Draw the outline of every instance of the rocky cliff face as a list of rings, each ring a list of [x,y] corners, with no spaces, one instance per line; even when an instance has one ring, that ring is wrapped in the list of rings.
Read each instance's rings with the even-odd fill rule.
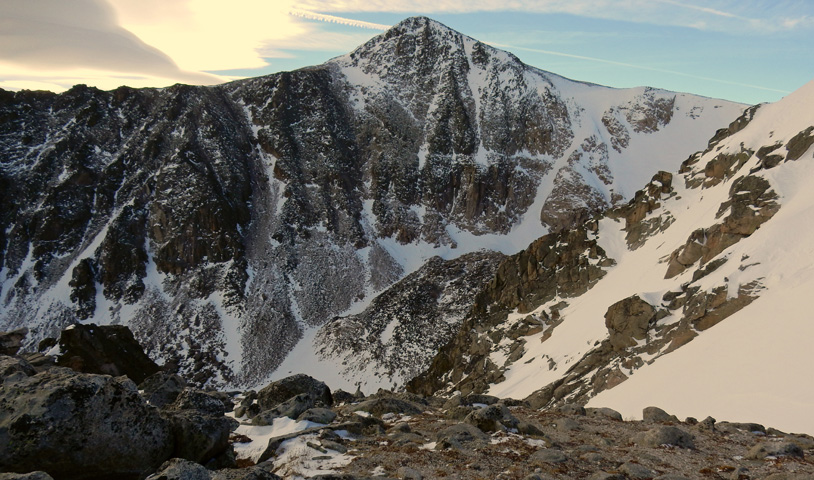
[[[810,197],[796,194],[807,189],[807,167],[798,163],[812,160],[812,119],[803,106],[812,103],[813,83],[779,104],[752,107],[711,139],[706,149],[690,156],[675,175],[661,170],[628,203],[610,209],[577,227],[542,237],[524,251],[501,262],[495,277],[480,293],[457,335],[434,357],[431,368],[408,384],[408,390],[423,394],[460,392],[525,398],[536,408],[575,402],[584,404],[596,395],[622,384],[636,371],[681,348],[716,325],[749,306],[757,298],[786,288],[777,279],[789,274],[795,287],[810,268],[810,257],[795,251],[775,251],[772,243],[782,237],[799,234],[803,243],[807,230],[793,231],[772,225],[785,200],[796,200],[792,207],[797,213],[812,207]],[[792,311],[798,322],[807,322],[805,313]],[[764,331],[768,344],[772,335]]]
[[[313,329],[390,286],[438,253],[449,259],[487,246],[512,253],[546,231],[563,229],[632,195],[631,182],[655,171],[652,139],[683,140],[688,149],[741,110],[737,104],[649,89],[616,90],[578,83],[526,66],[517,59],[425,18],[410,18],[351,53],[320,66],[212,87],[181,86],[139,90],[123,87],[107,93],[80,85],[61,95],[42,92],[0,92],[0,329],[28,326],[31,345],[74,322],[127,323],[153,359],[175,364],[196,384],[255,384],[271,374],[308,329]]]

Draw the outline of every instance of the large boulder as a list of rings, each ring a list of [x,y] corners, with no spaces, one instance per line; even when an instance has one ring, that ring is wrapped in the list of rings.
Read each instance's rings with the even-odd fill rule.
[[[0,389],[0,471],[25,472],[40,470],[63,479],[124,478],[136,478],[154,469],[170,456],[173,450],[173,442],[169,422],[160,416],[158,410],[147,405],[138,392],[136,385],[128,378],[78,373],[66,368],[54,368],[33,376],[7,379]]]
[[[610,306],[605,315],[605,324],[610,334],[610,342],[615,350],[623,350],[628,347],[635,346],[638,340],[645,340],[650,323],[656,318],[656,309],[636,295],[634,295]]]
[[[16,330],[7,332],[0,332],[0,355],[15,355],[22,346],[23,341],[28,332],[26,328]]]
[[[238,422],[231,418],[224,416],[225,410],[223,403],[206,392],[190,388],[186,388],[173,403],[162,410],[162,415],[170,421],[175,447],[172,456],[204,464],[227,452],[231,446],[228,441],[230,433],[238,426]]]
[[[262,412],[263,411],[272,409],[281,403],[297,395],[306,393],[309,394],[314,401],[314,406],[331,406],[333,403],[331,392],[325,383],[304,374],[297,374],[272,383],[259,391],[257,401]]]
[[[120,325],[99,326],[94,324],[76,324],[62,331],[59,341],[60,354],[57,361],[58,365],[68,367],[80,372],[88,373],[107,374],[113,376],[125,375],[138,384],[142,382],[148,377],[159,371],[159,367],[146,355],[128,327]]]
[[[168,405],[174,402],[187,386],[187,382],[183,378],[178,375],[163,371],[159,371],[146,379],[146,380],[139,384],[139,389],[150,404],[160,408]]]

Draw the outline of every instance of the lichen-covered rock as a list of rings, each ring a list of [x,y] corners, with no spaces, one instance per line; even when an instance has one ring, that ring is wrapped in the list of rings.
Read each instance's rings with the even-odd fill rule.
[[[147,477],[147,480],[210,480],[210,473],[205,467],[197,463],[181,458],[174,458],[161,465],[157,472]]]
[[[0,390],[0,470],[21,472],[43,470],[59,478],[135,478],[157,467],[171,455],[174,445],[169,422],[161,417],[156,409],[149,407],[138,393],[136,386],[131,380],[121,377],[77,373],[65,368],[54,368],[42,373],[5,383]]]
[[[257,402],[262,410],[269,410],[276,407],[281,403],[300,394],[309,394],[313,402],[313,406],[331,406],[333,403],[331,392],[327,385],[323,382],[304,374],[297,374],[292,376],[273,382],[259,391],[258,394]]]

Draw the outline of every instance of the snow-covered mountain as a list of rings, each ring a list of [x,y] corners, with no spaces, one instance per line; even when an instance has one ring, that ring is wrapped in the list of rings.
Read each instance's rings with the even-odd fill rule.
[[[814,388],[809,371],[814,359],[810,343],[814,333],[808,297],[814,288],[814,88],[814,80],[777,103],[754,106],[711,139],[708,148],[684,160],[677,173],[660,172],[628,205],[613,209],[567,233],[543,237],[525,251],[504,261],[492,283],[483,290],[455,339],[441,351],[429,373],[413,381],[410,388],[474,391],[529,400],[538,407],[574,402],[613,407],[631,418],[640,415],[644,406],[660,405],[682,416],[709,415],[735,420],[749,418],[791,431],[814,432],[811,410]]]
[[[482,253],[477,271],[462,275],[460,264],[437,265],[436,255],[446,262],[485,249],[513,255],[550,230],[562,232],[607,208],[625,204],[656,171],[670,169],[741,113],[743,107],[729,102],[647,88],[619,90],[577,82],[524,65],[518,59],[424,18],[409,18],[345,56],[319,66],[216,86],[136,90],[124,87],[107,93],[80,85],[63,94],[0,91],[0,330],[27,326],[33,343],[76,321],[128,324],[153,358],[174,363],[196,383],[252,385],[292,370],[335,365],[364,347],[382,353],[334,370],[342,385],[389,386],[405,382],[422,364],[403,369],[396,349],[420,346],[428,366],[427,345],[442,345],[452,337],[474,298],[476,282],[499,271],[495,257]],[[429,288],[434,305],[414,310],[392,307],[394,319],[368,309],[382,307],[373,298],[402,279],[419,290]],[[422,316],[427,331],[411,327],[412,314]]]

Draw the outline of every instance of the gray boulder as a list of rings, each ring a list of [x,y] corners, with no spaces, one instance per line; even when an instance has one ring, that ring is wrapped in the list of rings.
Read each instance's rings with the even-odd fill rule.
[[[44,472],[40,471],[36,471],[23,474],[13,473],[0,473],[0,480],[55,480],[51,476]]]
[[[582,405],[576,404],[563,404],[556,409],[558,412],[572,415],[576,415],[585,416],[586,414],[586,409]]]
[[[200,464],[187,460],[179,458],[174,458],[161,465],[158,471],[146,478],[149,480],[210,480],[210,474],[208,470]]]
[[[53,368],[39,374],[5,383],[0,391],[0,470],[22,472],[41,470],[65,479],[97,477],[134,477],[153,470],[172,455],[173,439],[168,421],[160,416],[158,410],[147,405],[132,381],[124,377],[78,373],[65,368]]]
[[[619,412],[607,407],[603,407],[601,408],[589,408],[585,409],[587,416],[603,418],[607,418],[618,421],[623,421],[623,417]]]
[[[662,426],[637,434],[633,439],[634,443],[641,445],[652,447],[658,447],[664,445],[671,445],[690,449],[694,449],[694,443],[693,436],[689,433],[676,427],[670,426]]]
[[[36,374],[35,368],[30,363],[23,359],[4,355],[0,355],[0,380],[4,380],[8,377],[15,374],[21,374],[24,376],[32,376]]]
[[[185,388],[168,408],[172,410],[195,410],[203,413],[220,416],[226,413],[227,409],[222,400],[214,396],[209,392],[193,388]]]
[[[529,456],[528,461],[531,465],[543,467],[552,464],[564,463],[569,459],[561,450],[549,448],[546,448],[535,452]]]
[[[261,411],[269,410],[297,395],[307,393],[313,398],[316,406],[330,407],[333,403],[331,392],[325,383],[304,374],[297,374],[272,383],[259,391],[257,401]]]
[[[663,410],[654,406],[650,406],[643,409],[643,421],[646,423],[655,423],[674,422],[678,423],[679,421],[677,417],[669,414]]]
[[[454,448],[456,449],[473,448],[488,442],[490,437],[477,427],[465,423],[461,423],[442,430],[437,433],[436,438],[437,442],[436,449]]]
[[[802,458],[804,457],[804,452],[798,445],[792,442],[785,441],[783,442],[766,442],[760,443],[751,448],[745,457],[751,459],[762,460],[768,456],[779,457],[784,456]]]
[[[387,413],[410,415],[416,415],[421,413],[424,409],[420,404],[395,397],[381,397],[364,401],[359,403],[352,408],[352,411],[365,411],[379,417]]]
[[[506,406],[502,405],[491,405],[473,411],[465,417],[464,422],[475,426],[485,432],[491,432],[500,431],[511,428],[517,428],[519,422],[517,418],[513,416]]]
[[[181,393],[187,386],[186,381],[180,376],[166,372],[160,371],[147,378],[139,385],[139,389],[150,404],[160,408],[173,403]]]
[[[297,419],[299,421],[307,421],[320,424],[329,424],[336,419],[336,413],[329,409],[323,408],[311,408],[302,413]]]
[[[22,343],[28,333],[28,329],[23,328],[7,332],[0,332],[0,355],[16,355],[22,346]]]
[[[280,480],[280,477],[272,473],[273,465],[271,462],[265,462],[252,467],[237,469],[223,469],[211,472],[211,476],[212,480]]]
[[[649,469],[637,463],[626,462],[618,469],[623,473],[630,479],[652,479],[655,475],[655,473]]]

